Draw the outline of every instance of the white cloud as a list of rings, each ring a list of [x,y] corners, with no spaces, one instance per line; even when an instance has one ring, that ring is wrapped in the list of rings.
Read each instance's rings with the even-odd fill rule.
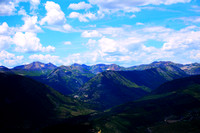
[[[96,46],[97,42],[96,40],[91,39],[90,38],[86,44],[86,46],[89,46],[89,48],[94,48]]]
[[[137,16],[135,15],[134,14],[129,17],[131,18],[135,18]]]
[[[35,61],[41,61],[46,63],[50,62],[55,64],[59,64],[63,62],[61,61],[59,56],[53,56],[49,54],[44,55],[42,54],[32,54],[34,55],[30,55],[29,58],[30,60]]]
[[[148,32],[153,33],[151,32],[156,33],[154,32],[158,33],[167,32],[171,32],[175,31],[169,28],[167,28],[160,26],[156,26],[154,27],[147,27],[143,29],[144,32]]]
[[[69,31],[73,31],[73,30],[72,26],[68,24],[65,24],[63,25],[64,31],[68,32]]]
[[[43,30],[37,25],[38,21],[37,22],[38,17],[36,16],[32,16],[32,17],[28,15],[26,15],[22,18],[24,22],[24,24],[20,29],[20,31],[27,32],[40,32]]]
[[[24,57],[25,56],[17,56],[4,50],[3,49],[0,53],[0,60],[2,63],[3,64],[7,65],[5,66],[10,66],[14,65],[18,63],[21,63]]]
[[[73,44],[69,41],[64,42],[65,45],[69,45]]]
[[[184,17],[178,18],[176,19],[182,20],[186,22],[199,23],[200,23],[200,17],[198,16],[194,17]]]
[[[25,8],[20,8],[19,12],[18,10],[18,15],[21,15],[26,16],[27,14],[25,10],[23,9]]]
[[[49,29],[51,30],[63,32],[67,32],[74,31],[74,30],[71,25],[67,24],[66,21],[65,15],[63,11],[61,10],[60,5],[57,4],[53,2],[49,1],[47,1],[45,5],[45,9],[47,10],[47,13],[45,17],[43,18],[42,19],[39,23],[41,24],[39,25],[45,25],[44,27]]]
[[[125,1],[117,0],[109,0],[105,1],[99,0],[89,0],[90,3],[93,4],[97,5],[102,8],[109,9],[129,9],[130,7],[141,6],[150,5],[150,4],[154,5],[158,5],[162,4],[169,5],[179,3],[187,3],[191,1],[192,0],[143,0],[137,1],[123,0]]]
[[[3,22],[1,26],[0,24],[0,34],[4,34],[2,35],[8,34],[9,28],[8,24],[5,22],[4,23]]]
[[[200,44],[199,46],[200,38],[200,27],[194,26],[189,26],[185,28],[179,30],[175,30],[168,28],[160,26],[154,27],[147,27],[135,30],[134,27],[128,29],[130,30],[126,30],[129,27],[120,27],[118,28],[108,27],[107,28],[95,29],[98,33],[102,34],[102,38],[98,40],[89,39],[85,46],[89,46],[89,50],[86,52],[74,54],[67,57],[68,63],[80,62],[82,63],[95,64],[100,62],[105,63],[119,63],[128,65],[145,63],[149,63],[156,60],[170,60],[175,62],[184,63],[189,61],[194,62],[199,62],[200,53],[199,55]],[[158,44],[151,43],[152,41],[158,42]]]
[[[31,8],[31,10],[33,10],[37,9],[39,4],[40,4],[40,0],[30,0]]]
[[[0,35],[0,50],[3,50],[9,48],[12,43],[12,38],[9,36]]]
[[[69,8],[75,10],[79,10],[84,9],[88,10],[89,9],[92,7],[91,4],[88,4],[84,2],[80,2],[77,4],[73,3],[69,5],[68,9]]]
[[[92,5],[97,5],[99,8],[98,15],[99,13],[100,18],[104,17],[104,14],[117,13],[115,12],[122,11],[126,13],[133,13],[141,11],[142,7],[148,5],[162,5],[160,4],[169,5],[179,3],[187,3],[191,1],[192,0],[89,0],[89,3]],[[131,18],[135,17],[135,15],[132,15]]]
[[[14,14],[15,10],[16,11],[15,7],[15,3],[11,1],[7,0],[9,1],[4,1],[6,2],[2,1],[4,2],[0,2],[0,16],[3,15],[1,16],[10,15]]]
[[[47,1],[45,5],[45,9],[47,10],[47,14],[46,15],[40,22],[41,25],[43,25],[47,23],[49,25],[61,25],[65,24],[66,20],[64,12],[62,11],[59,5],[51,1]]]
[[[124,28],[112,27],[108,27],[106,28],[102,28],[98,29],[98,32],[104,35],[111,35],[113,37],[118,37],[125,36],[125,32]],[[127,31],[129,30],[127,29],[126,29]]]
[[[77,54],[72,54],[70,55],[66,58],[65,59],[64,63],[63,61],[64,65],[70,65],[74,63],[77,63],[82,64],[83,62],[82,58],[80,53],[75,53]]]
[[[144,25],[144,23],[138,22],[135,24],[139,26],[141,25]]]
[[[102,38],[98,41],[99,45],[98,43],[100,50],[101,48],[102,52],[105,52],[103,53],[108,52],[115,52],[117,50],[118,46],[117,42],[112,39],[106,38],[104,37]]]
[[[192,11],[199,12],[200,12],[200,6],[195,5],[193,6],[192,7]]]
[[[183,31],[185,32],[179,31],[180,32],[176,32],[170,35],[163,40],[167,42],[165,44],[164,42],[163,49],[166,50],[183,49],[192,49],[190,48],[194,49],[198,49],[200,48],[199,44],[200,40],[200,31]]]
[[[94,30],[91,30],[93,31],[84,31],[81,35],[82,37],[87,38],[100,37],[102,37],[102,33],[101,35],[98,31]]]
[[[55,25],[51,26],[53,25],[49,26],[44,26],[44,27],[54,31],[64,32],[68,33],[66,32],[70,32],[75,31],[72,26],[68,24],[63,24],[65,25]]]
[[[17,11],[16,7],[18,7],[20,2],[30,2],[31,7],[30,5],[31,10],[34,10],[38,8],[36,7],[40,4],[40,0],[1,0],[0,3],[0,16],[7,16],[7,15],[9,16],[14,14],[15,12],[16,11]]]
[[[43,47],[41,43],[40,44],[40,39],[37,37],[35,33],[30,32],[26,32],[23,34],[22,32],[18,32],[14,35],[13,40],[13,42],[16,46],[15,51],[20,52],[40,52],[38,51],[45,52],[50,52],[55,51],[55,47],[51,46]]]
[[[88,12],[90,13],[83,14],[76,12],[71,12],[69,16],[69,18],[78,18],[80,22],[89,22],[89,20],[94,20],[98,18],[96,17],[95,14]]]
[[[13,35],[15,31],[15,28],[9,27],[7,23],[5,22],[1,25],[0,26],[0,50],[4,50],[8,48],[9,48],[12,43],[12,39],[11,35]]]

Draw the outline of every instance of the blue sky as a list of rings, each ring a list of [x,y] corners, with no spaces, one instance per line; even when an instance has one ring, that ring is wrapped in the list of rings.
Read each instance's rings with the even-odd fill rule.
[[[51,1],[39,0],[0,0],[0,64],[8,67],[12,67],[17,65],[30,63],[34,61],[40,61],[46,63],[51,62],[57,65],[70,65],[75,63],[91,65],[101,63],[109,64],[114,63],[124,66],[130,66],[158,61],[172,61],[178,63],[185,63],[200,62],[200,0],[110,0],[105,1],[101,0],[55,0]]]

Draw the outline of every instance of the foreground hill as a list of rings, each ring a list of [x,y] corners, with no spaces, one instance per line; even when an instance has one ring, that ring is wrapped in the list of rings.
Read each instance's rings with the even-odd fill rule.
[[[139,133],[143,132],[156,133],[166,133],[170,132],[179,133],[189,133],[187,132],[195,133],[200,132],[200,75],[194,76],[181,79],[177,79],[166,83],[154,91],[150,95],[143,98],[139,100],[122,105],[116,107],[109,110],[103,114],[101,114],[93,120],[94,127],[97,131],[101,131],[103,133],[117,132],[120,133],[130,133],[134,132]]]
[[[72,99],[68,97],[65,97],[54,90],[41,83],[35,81],[29,78],[22,76],[11,74],[0,73],[0,82],[1,86],[0,91],[1,91],[0,96],[0,104],[1,108],[0,113],[0,132],[29,132],[36,129],[62,120],[69,117],[86,114],[90,112],[91,110],[86,109],[81,103],[76,100]]]

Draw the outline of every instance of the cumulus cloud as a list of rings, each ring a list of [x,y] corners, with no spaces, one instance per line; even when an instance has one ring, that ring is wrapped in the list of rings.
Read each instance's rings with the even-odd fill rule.
[[[84,31],[81,35],[82,37],[87,38],[100,37],[102,37],[102,33],[101,35],[98,31],[94,30],[91,30],[93,31]]]
[[[94,20],[98,18],[96,17],[95,14],[88,12],[90,13],[83,14],[76,12],[71,12],[69,16],[67,17],[72,18],[78,18],[80,22],[89,22],[89,20]]]
[[[184,49],[198,49],[200,48],[199,44],[200,40],[200,31],[194,31],[182,29],[181,31],[175,32],[164,39],[165,43],[164,42],[163,49],[165,50]]]
[[[40,52],[38,51],[43,52],[50,52],[55,51],[55,47],[51,46],[43,47],[41,43],[40,44],[40,39],[37,37],[35,33],[29,32],[21,33],[23,32],[18,32],[14,35],[13,39],[13,43],[16,45],[15,50],[15,51],[20,52]]]
[[[38,24],[38,20],[37,22],[38,17],[36,16],[32,16],[32,17],[28,15],[26,15],[21,19],[24,21],[24,25],[20,28],[20,31],[27,32],[40,32],[43,30],[36,24]]]
[[[73,3],[69,5],[68,9],[69,8],[75,10],[79,10],[84,9],[88,10],[89,9],[92,7],[91,4],[88,4],[84,2],[80,2],[77,4]]]
[[[4,50],[8,48],[9,48],[12,43],[12,38],[9,36],[0,35],[0,50]]]
[[[30,0],[31,8],[31,10],[33,10],[37,9],[39,4],[40,4],[40,0]]]
[[[0,34],[7,34],[9,27],[7,23],[5,21],[4,24],[3,22],[1,26],[0,24]]]
[[[89,48],[94,48],[96,46],[97,42],[96,40],[91,39],[90,38],[86,44],[86,46],[89,46]]]
[[[80,53],[75,53],[77,54],[72,54],[65,58],[64,61],[64,65],[70,65],[74,63],[77,63],[82,64],[83,62],[82,58]]]
[[[68,32],[69,31],[73,31],[73,30],[72,26],[68,24],[64,24],[63,27],[64,31]]]
[[[15,33],[16,29],[17,28],[11,27],[10,28],[6,22],[3,22],[0,26],[0,35],[13,35]]]
[[[3,49],[0,53],[0,60],[1,64],[3,64],[7,66],[12,66],[18,63],[21,63],[24,57],[25,56],[17,56],[14,54],[8,52],[4,50]]]
[[[102,52],[106,53],[104,52],[115,52],[117,50],[118,46],[117,42],[115,40],[103,37],[104,38],[102,38],[98,41],[99,45],[98,43],[99,48],[103,51]]]
[[[47,1],[45,5],[45,9],[47,10],[46,16],[43,18],[42,19],[39,23],[41,24],[39,25],[46,25],[43,27],[56,31],[65,32],[74,31],[71,25],[67,24],[66,21],[65,15],[63,11],[61,10],[60,5],[51,1]]]
[[[11,35],[13,35],[14,34],[16,29],[8,26],[9,25],[5,22],[1,24],[0,27],[0,50],[4,50],[8,48],[9,48],[12,43],[12,39]]]
[[[17,11],[16,7],[18,7],[20,2],[30,2],[31,7],[30,5],[31,10],[34,10],[38,8],[36,7],[40,4],[40,0],[1,0],[0,3],[0,16],[9,16],[14,14],[15,12],[16,11]]]
[[[55,56],[48,54],[45,55],[41,54],[32,54],[34,55],[30,55],[29,58],[30,60],[35,61],[35,60],[44,62],[48,63],[49,62],[56,64],[60,64],[63,62],[59,59],[60,57],[59,56]]]
[[[63,25],[66,21],[65,15],[64,13],[61,9],[59,5],[51,1],[47,1],[45,5],[45,9],[47,10],[46,16],[40,21],[40,24],[43,25],[46,23],[49,25]]]
[[[0,15],[2,16],[15,14],[13,13],[16,11],[15,7],[15,3],[9,0],[8,1],[4,1],[0,2]]]
[[[194,26],[189,26],[180,30],[176,30],[160,26],[154,27],[146,27],[136,30],[130,27],[129,26],[129,30],[126,30],[127,27],[120,27],[116,28],[110,27],[97,29],[95,30],[103,36],[97,40],[89,39],[85,46],[89,46],[89,50],[87,52],[79,53],[68,56],[68,62],[73,63],[77,61],[83,63],[94,64],[103,62],[104,63],[117,63],[129,65],[135,64],[148,63],[157,60],[169,60],[182,63],[199,61],[199,56],[200,56],[199,52],[200,46],[199,44],[200,40],[200,27]],[[152,40],[158,42],[160,42],[157,44],[152,43]],[[120,32],[117,34],[112,30]]]

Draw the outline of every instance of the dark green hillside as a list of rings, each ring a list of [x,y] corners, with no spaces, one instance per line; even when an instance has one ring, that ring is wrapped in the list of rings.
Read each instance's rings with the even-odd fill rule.
[[[40,77],[31,77],[40,81],[41,82],[46,84],[50,86],[61,93],[65,95],[71,94],[77,91],[80,87],[94,76],[95,75],[88,70],[84,68],[84,66],[73,64],[75,65],[69,66],[62,66],[58,67],[51,72],[51,73],[46,76]]]
[[[200,84],[199,82],[200,76],[192,76],[194,77],[189,77],[168,82],[157,89],[154,93],[139,100],[122,105],[116,107],[109,110],[103,114],[99,115],[99,117],[93,120],[94,127],[97,131],[101,131],[103,133],[117,132],[120,133],[134,133],[132,132],[141,133],[145,132],[158,133],[167,133],[167,131],[171,133],[177,133],[181,132],[185,133],[188,132],[195,133],[200,132],[200,97]],[[158,91],[162,88],[163,91]],[[176,86],[169,86],[173,84]]]
[[[91,112],[91,110],[86,109],[81,103],[76,100],[72,99],[68,97],[65,97],[54,90],[41,83],[37,82],[33,80],[22,76],[10,74],[0,73],[0,85],[1,83],[0,92],[1,90],[0,97],[0,107],[1,105],[0,114],[0,132],[21,132],[25,131],[28,132],[35,129],[57,122],[69,117],[81,115]]]
[[[149,69],[141,71],[119,71],[118,73],[123,76],[127,79],[141,86],[145,86],[153,90],[162,84],[168,81],[170,81],[174,79],[180,78],[188,76],[185,72],[178,68],[177,67],[167,66],[168,67],[164,67]]]
[[[100,107],[104,109],[130,101],[137,99],[145,95],[149,92],[149,89],[145,87],[139,86],[136,84],[130,81],[122,76],[117,72],[113,71],[105,71],[107,72],[103,72],[97,75],[88,82],[82,87],[77,95],[79,96],[79,98],[88,103],[90,103]]]
[[[195,96],[195,94],[196,92],[197,93],[197,97],[195,98],[198,98],[200,99],[200,95],[199,98],[198,95],[200,92],[199,87],[200,89],[200,75],[195,75],[197,76],[185,77],[187,78],[178,79],[165,83],[158,88],[154,91],[151,93],[156,94],[160,94],[172,92],[182,91],[185,92],[190,93],[191,90],[191,93],[194,93],[193,95]]]
[[[101,106],[104,108],[109,108],[113,106],[117,105],[140,98],[145,95],[152,90],[153,90],[162,84],[168,81],[179,78],[187,76],[184,71],[178,68],[171,67],[168,67],[164,68],[157,68],[140,71],[106,71],[99,74],[89,81],[82,87],[77,95],[78,95],[80,99],[84,100],[86,102]]]

